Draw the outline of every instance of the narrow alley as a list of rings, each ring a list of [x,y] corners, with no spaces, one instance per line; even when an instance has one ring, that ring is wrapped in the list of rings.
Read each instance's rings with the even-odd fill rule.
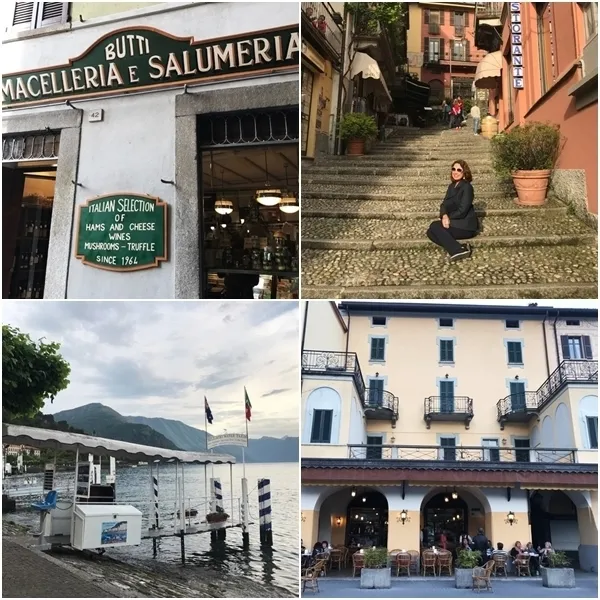
[[[524,208],[514,204],[516,193],[511,182],[502,182],[493,171],[489,141],[481,136],[475,137],[469,127],[462,130],[422,130],[399,128],[392,137],[374,147],[370,154],[362,157],[332,156],[316,161],[302,170],[302,289],[304,298],[584,298],[595,296],[597,285],[596,230],[577,218],[560,200],[551,197],[542,208]],[[452,160],[465,159],[472,170],[476,210],[480,220],[481,232],[472,242],[473,254],[470,259],[450,264],[444,251],[430,243],[425,234],[429,223],[439,217],[439,207],[448,185]]]

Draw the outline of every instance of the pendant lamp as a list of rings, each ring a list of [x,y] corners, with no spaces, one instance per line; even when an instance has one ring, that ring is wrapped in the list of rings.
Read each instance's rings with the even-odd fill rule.
[[[265,189],[256,191],[256,198],[257,202],[265,206],[272,207],[280,203],[282,196],[281,189],[271,188],[269,180],[267,156],[267,152],[265,149],[265,170],[266,176]]]

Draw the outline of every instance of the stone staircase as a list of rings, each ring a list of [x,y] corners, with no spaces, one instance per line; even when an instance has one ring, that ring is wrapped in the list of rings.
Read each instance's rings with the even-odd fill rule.
[[[328,157],[302,168],[302,298],[499,298],[597,298],[597,232],[580,220],[559,200],[551,199],[542,208],[524,208],[514,204],[515,192],[511,181],[500,181],[492,169],[489,140],[473,135],[471,130],[415,130],[400,128],[385,142],[379,144],[365,157]],[[451,163],[458,158],[466,159],[472,171],[476,208],[483,230],[472,242],[473,254],[471,259],[449,264],[445,252],[431,243],[424,234],[429,223],[439,217],[439,206],[448,186]]]

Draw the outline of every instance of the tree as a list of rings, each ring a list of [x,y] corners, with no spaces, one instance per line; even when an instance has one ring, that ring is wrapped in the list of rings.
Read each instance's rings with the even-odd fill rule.
[[[2,325],[2,369],[3,399],[2,408],[3,422],[22,417],[33,417],[39,412],[48,398],[52,403],[57,393],[69,386],[70,366],[59,353],[60,343],[43,343],[43,338],[35,343],[28,335],[9,325]]]

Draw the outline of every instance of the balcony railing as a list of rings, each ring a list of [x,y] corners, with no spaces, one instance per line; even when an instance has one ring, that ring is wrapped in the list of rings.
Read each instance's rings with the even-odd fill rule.
[[[455,63],[467,63],[476,67],[476,65],[479,61],[479,58],[468,56],[465,53],[461,52],[451,54],[447,52],[442,55],[440,52],[432,52],[426,51],[423,55],[423,60],[424,64],[438,64],[449,65],[450,62]]]
[[[567,383],[598,383],[598,361],[586,361],[570,360],[561,362],[559,366],[541,386],[535,391],[528,391],[507,396],[497,402],[498,419],[502,430],[505,422],[526,422],[546,406]]]
[[[430,22],[428,26],[429,35],[430,34],[439,35],[440,31],[440,23]]]
[[[394,428],[398,417],[398,398],[388,391],[375,388],[366,388],[365,401],[365,415],[368,419],[381,420],[391,419]]]
[[[313,374],[342,375],[352,377],[356,387],[362,404],[365,405],[365,386],[358,358],[356,353],[334,352],[336,351],[317,351],[307,350],[302,352],[302,374]]]
[[[473,400],[465,396],[444,397],[440,396],[431,396],[424,399],[424,418],[429,430],[431,421],[464,421],[467,429],[473,417]]]
[[[465,29],[464,25],[456,25],[455,28],[455,36],[456,38],[460,38],[464,37],[465,33]]]
[[[303,12],[311,21],[315,28],[329,44],[339,57],[342,51],[342,31],[339,25],[342,19],[341,15],[332,10],[329,3],[321,2],[301,2]]]
[[[504,2],[477,2],[476,7],[475,14],[477,19],[499,19],[501,18]]]
[[[552,398],[555,393],[564,385],[568,383],[580,382],[598,382],[598,361],[587,361],[569,360],[561,362],[559,366],[541,386],[537,389],[538,401],[538,410],[544,407]]]
[[[573,464],[577,462],[577,450],[569,448],[532,448],[510,447],[468,446],[442,446],[392,445],[354,444],[348,446],[350,459],[363,460],[391,460],[411,462],[449,462],[453,463],[478,462],[492,465],[506,463],[558,463]]]

